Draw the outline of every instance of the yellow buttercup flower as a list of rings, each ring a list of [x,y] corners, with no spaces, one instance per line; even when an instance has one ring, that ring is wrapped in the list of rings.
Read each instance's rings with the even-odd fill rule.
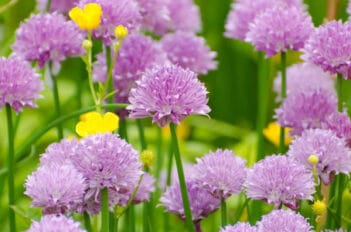
[[[84,30],[88,30],[90,31],[95,29],[99,27],[100,23],[101,23],[102,9],[100,5],[95,3],[89,3],[83,6],[85,7],[82,9],[78,7],[76,7],[72,8],[69,12],[69,17],[77,24],[80,29]]]
[[[128,29],[122,25],[119,25],[115,28],[114,33],[116,38],[120,40],[122,40],[126,37],[128,36]]]
[[[280,129],[281,127],[275,122],[271,122],[263,131],[263,135],[272,143],[276,146],[279,146],[280,141]],[[293,138],[288,135],[291,128],[286,128],[288,127],[284,128],[285,134],[285,139],[284,141],[285,145],[289,145]]]
[[[108,112],[103,115],[95,111],[91,112],[89,112],[82,115],[81,114],[80,120],[77,124],[76,127],[76,131],[79,136],[83,137],[94,134],[99,133],[101,133],[112,132],[118,128],[119,121],[119,117],[115,114],[110,112]]]
[[[325,213],[327,211],[327,207],[325,203],[322,201],[318,200],[314,202],[312,206],[312,208],[313,212],[317,215],[321,215]]]
[[[147,167],[151,167],[153,165],[155,157],[153,152],[150,150],[143,150],[145,151],[141,152],[140,157],[140,161]]]

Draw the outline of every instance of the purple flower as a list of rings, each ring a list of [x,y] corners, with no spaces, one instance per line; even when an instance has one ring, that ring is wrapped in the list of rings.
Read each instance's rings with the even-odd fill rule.
[[[57,143],[53,143],[48,146],[45,151],[40,157],[40,164],[43,165],[48,165],[53,164],[62,165],[70,161],[71,157],[77,152],[78,145],[78,141],[75,139],[72,140],[64,139]]]
[[[301,63],[290,66],[287,70],[287,95],[297,92],[307,92],[312,89],[316,89],[320,88],[321,89],[326,90],[332,93],[335,93],[334,85],[334,81],[329,74],[323,71],[320,67],[310,63]],[[279,73],[275,79],[274,84],[274,90],[278,94],[278,98],[280,101],[281,83],[281,74]]]
[[[224,150],[218,149],[217,151],[209,153],[200,159],[197,160],[197,163],[194,167],[194,180],[198,183],[200,187],[208,191],[216,197],[222,199],[226,199],[231,195],[240,193],[241,190],[246,178],[246,172],[245,161],[241,158],[237,156],[234,156],[233,152],[229,150]]]
[[[276,111],[276,117],[280,125],[286,127],[293,127],[292,134],[295,135],[301,134],[302,130],[313,128],[320,128],[327,120],[328,116],[336,112],[337,112],[337,100],[334,94],[324,90],[320,89],[316,89],[311,91],[299,92],[289,94],[281,106]]]
[[[135,118],[152,117],[153,121],[157,123],[160,127],[163,127],[171,122],[178,124],[187,116],[191,114],[199,114],[206,115],[210,110],[207,105],[208,99],[205,97],[207,92],[205,87],[197,78],[196,74],[189,70],[185,70],[177,66],[169,65],[171,66],[159,66],[146,72],[135,88],[131,90],[129,100],[130,104],[127,109],[131,110],[130,117]]]
[[[220,232],[257,232],[257,228],[254,226],[252,226],[248,223],[242,222],[238,222],[238,223],[234,225],[230,225],[225,227],[221,229],[220,228]]]
[[[36,107],[36,103],[33,101],[42,96],[38,93],[43,89],[43,85],[39,78],[39,75],[30,66],[27,62],[16,58],[8,58],[0,57],[0,108],[4,107],[8,103],[14,110],[18,112],[22,111],[22,107]]]
[[[170,16],[172,24],[172,29],[176,31],[182,31],[193,32],[195,33],[200,31],[201,29],[201,21],[200,12],[198,7],[194,2],[194,0],[178,0],[176,1],[168,0],[168,9],[170,13]]]
[[[79,56],[83,54],[82,44],[84,37],[82,33],[73,22],[67,20],[61,15],[57,13],[53,13],[49,14],[45,14],[33,15],[23,23],[20,26],[16,33],[16,40],[13,46],[14,53],[29,61],[37,61],[41,68],[48,61],[52,61],[57,65],[69,56]]]
[[[176,33],[167,35],[163,37],[162,41],[162,45],[168,56],[168,58],[172,63],[180,66],[185,69],[189,69],[197,73],[202,74],[207,74],[208,71],[216,69],[218,63],[213,60],[216,56],[216,52],[211,51],[209,47],[206,45],[206,41],[201,37],[199,37],[191,33],[177,32]]]
[[[78,147],[75,154],[71,158],[72,161],[77,170],[81,172],[87,181],[88,189],[85,195],[85,203],[82,210],[86,210],[90,213],[96,213],[100,202],[100,191],[105,188],[106,188],[115,193],[110,195],[110,205],[119,204],[122,202],[116,202],[124,197],[129,197],[135,188],[142,173],[141,168],[141,164],[138,160],[138,153],[133,147],[120,138],[115,134],[105,133],[85,137],[79,141]],[[116,197],[116,193],[122,196]]]
[[[335,112],[329,115],[324,123],[320,128],[332,130],[339,138],[344,138],[346,141],[349,147],[351,146],[351,121],[346,111],[342,112]]]
[[[192,180],[186,180],[186,183],[189,200],[191,210],[192,214],[192,219],[194,222],[198,222],[216,210],[220,207],[220,200],[212,195],[207,191],[199,186]],[[177,215],[184,220],[185,218],[183,204],[180,187],[179,183],[174,182],[171,186],[167,187],[165,191],[160,200],[160,201],[165,207],[168,212],[173,213]]]
[[[133,203],[136,204],[147,201],[150,199],[150,194],[155,191],[155,185],[154,187],[155,180],[150,174],[146,173],[145,173],[139,187],[134,199],[133,198]]]
[[[50,11],[51,12],[52,12],[56,11],[64,14],[69,12],[69,10],[75,6],[78,1],[79,0],[51,0]],[[39,11],[44,12],[46,11],[47,3],[48,5],[48,0],[37,0],[37,7]]]
[[[80,228],[80,224],[79,222],[75,222],[70,218],[67,217],[63,215],[46,215],[44,216],[43,216],[40,222],[33,221],[32,225],[31,226],[27,232],[44,232],[42,231],[49,232],[82,232],[86,231]]]
[[[142,21],[142,28],[146,30],[154,33],[158,35],[162,35],[164,34],[170,29],[171,25],[170,13],[168,8],[169,0],[138,0],[138,2],[140,6],[140,12],[143,18]]]
[[[114,37],[114,30],[116,26],[121,25],[127,27],[129,31],[131,31],[140,27],[141,19],[140,11],[138,3],[136,0],[81,0],[78,5],[81,7],[88,3],[96,3],[102,6],[101,7],[103,12],[100,25],[97,29],[93,31],[93,35],[98,39],[102,39],[105,44],[110,45],[111,41]]]
[[[86,184],[82,174],[76,170],[76,169],[72,164],[68,162],[64,164],[48,164],[40,167],[28,177],[25,185],[26,189],[25,194],[31,197],[33,201],[32,205],[36,207],[43,207],[43,214],[53,214],[73,212],[77,207],[78,205],[82,203],[84,194],[86,189]]]
[[[285,156],[273,155],[274,156],[269,156],[258,162],[249,170],[246,182],[247,192],[247,196],[253,199],[263,200],[270,204],[274,204],[277,209],[283,204],[292,209],[298,209],[298,200],[303,199],[307,199],[312,200],[312,195],[315,191],[312,173],[306,169],[303,165],[297,163],[292,159]]]
[[[258,230],[256,231],[265,232],[311,232],[312,230],[311,226],[305,218],[299,214],[294,212],[295,211],[288,210],[284,210],[280,209],[282,210],[274,210],[268,214],[263,216],[261,221],[257,224]]]
[[[248,33],[246,35],[246,41],[251,43],[255,46],[257,50],[265,52],[267,57],[270,57],[280,52],[284,52],[288,50],[299,50],[304,47],[304,43],[309,37],[313,30],[312,20],[309,14],[305,12],[300,8],[294,7],[288,7],[284,5],[277,5],[267,9],[262,13],[258,15],[250,25]]]
[[[280,4],[285,4],[289,7],[296,7],[302,9],[306,8],[301,0],[257,0],[253,1],[241,0],[237,0],[232,3],[230,11],[228,15],[225,27],[225,36],[228,38],[239,39],[244,40],[249,29],[249,24],[254,21],[255,17],[264,11],[268,8],[270,8],[275,5]]]
[[[348,174],[351,170],[351,153],[348,148],[344,139],[337,137],[335,133],[329,130],[313,129],[315,130],[307,130],[303,132],[301,136],[297,137],[291,144],[289,150],[287,154],[312,171],[312,165],[308,161],[308,157],[313,154],[319,158],[319,162],[317,164],[317,172],[320,177],[325,184],[329,184],[333,179],[333,175],[341,173]]]
[[[301,57],[305,60],[315,64],[321,67],[325,71],[327,71],[333,74],[339,73],[343,75],[343,77],[347,79],[350,78],[351,50],[351,24],[347,22],[348,23],[343,23],[340,21],[332,21],[318,27],[306,43],[304,50],[305,54]]]

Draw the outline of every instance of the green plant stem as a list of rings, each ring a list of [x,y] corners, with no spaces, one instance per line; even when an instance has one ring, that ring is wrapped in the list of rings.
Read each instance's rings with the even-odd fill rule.
[[[7,125],[8,129],[8,169],[9,173],[8,178],[8,189],[9,211],[8,216],[9,218],[10,232],[16,232],[16,224],[15,213],[12,207],[11,206],[15,205],[15,199],[14,178],[14,164],[15,166],[14,157],[14,135],[12,117],[12,110],[10,105],[6,104]]]
[[[164,157],[162,154],[162,142],[163,144],[162,132],[161,128],[157,127],[157,144],[156,161],[156,165],[155,176],[157,181],[159,180],[161,171],[162,169]]]
[[[61,111],[59,95],[58,86],[56,78],[52,73],[51,68],[51,62],[48,67],[48,71],[53,84],[53,91],[54,103],[56,115],[57,119],[61,117]],[[57,124],[57,132],[58,140],[61,140],[63,137],[63,129],[61,123]]]
[[[172,177],[172,173],[173,159],[173,148],[172,143],[170,143],[169,148],[168,156],[167,173],[166,182],[166,186],[170,186]],[[164,231],[169,231],[169,214],[165,213],[164,216]]]
[[[92,48],[88,48],[90,49],[86,49],[86,55],[84,59],[83,59],[86,65],[86,70],[88,75],[88,79],[90,91],[96,107],[96,109],[99,113],[101,110],[101,106],[102,102],[100,102],[96,94],[96,93],[93,81],[92,70]],[[88,32],[88,40],[91,41],[91,32]]]
[[[45,10],[46,8],[46,12],[50,12],[51,4],[52,0],[48,0],[46,6]]]
[[[125,119],[121,119],[123,120],[120,120],[118,132],[120,134],[121,138],[126,139],[124,140],[128,141],[127,128],[127,120]]]
[[[141,120],[139,119],[135,120],[137,121],[137,125],[138,129],[140,142],[142,152],[143,151],[147,149],[147,145],[145,137],[144,128],[144,127]]]
[[[226,204],[225,199],[222,198],[221,201],[221,224],[223,228],[227,223],[227,208]]]
[[[232,224],[236,224],[239,220],[241,216],[243,211],[250,201],[250,198],[246,198],[246,199],[243,205],[241,206],[237,212],[236,217],[235,215],[234,223]]]
[[[114,214],[115,213],[109,212],[109,232],[116,232],[115,228],[116,224],[116,222]]]
[[[83,215],[85,228],[87,232],[92,232],[91,222],[90,219],[90,215],[86,212],[85,211]]]
[[[187,224],[188,231],[193,232],[195,231],[194,225],[192,221],[192,216],[190,206],[187,189],[184,174],[181,158],[178,145],[178,141],[176,133],[176,128],[175,124],[171,123],[170,122],[170,126],[172,141],[174,154],[176,162],[176,164],[181,192],[182,197],[185,216],[186,226]]]
[[[109,211],[108,194],[108,188],[103,188],[101,192],[101,232],[108,232],[109,230]]]
[[[281,52],[281,96],[282,102],[285,100],[286,96],[286,54],[285,52]],[[285,131],[284,127],[281,127],[280,130],[280,140],[279,149],[279,153],[284,153],[285,151]]]

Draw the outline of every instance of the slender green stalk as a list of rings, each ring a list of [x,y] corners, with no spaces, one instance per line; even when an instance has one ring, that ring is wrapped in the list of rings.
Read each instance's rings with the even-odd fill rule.
[[[157,127],[157,145],[156,162],[156,168],[155,172],[156,180],[159,180],[161,171],[163,164],[164,156],[162,154],[162,144],[163,140],[162,136],[162,132],[161,128]]]
[[[286,97],[286,54],[285,52],[281,52],[281,97],[283,102]],[[285,131],[284,127],[281,127],[280,130],[280,138],[279,153],[284,153],[285,151]]]
[[[221,224],[223,228],[226,224],[227,226],[227,208],[226,204],[225,199],[222,198],[221,201]]]
[[[8,129],[8,168],[9,172],[8,179],[8,191],[9,209],[9,213],[8,213],[10,229],[11,232],[16,232],[16,224],[15,213],[12,207],[11,206],[15,205],[15,199],[14,178],[14,163],[15,165],[14,158],[14,135],[12,117],[12,110],[10,105],[6,104],[7,125]]]
[[[114,213],[110,212],[109,215],[109,232],[116,232],[115,228],[116,224],[116,222],[115,218]]]
[[[46,11],[49,12],[51,7],[51,1],[53,0],[48,0],[46,6]]]
[[[168,160],[167,169],[166,186],[170,186],[171,182],[172,175],[173,157],[173,145],[171,142],[169,148]],[[169,231],[169,214],[163,214],[164,216],[164,231]]]
[[[246,198],[246,199],[243,205],[239,208],[235,217],[234,222],[233,224],[237,223],[241,216],[243,211],[250,201],[250,198]]]
[[[61,117],[61,111],[59,94],[57,81],[56,77],[52,74],[52,67],[51,61],[48,66],[48,71],[53,84],[53,90],[54,104],[56,113],[56,117],[59,118]],[[63,137],[63,129],[61,124],[60,122],[57,126],[57,135],[59,140],[61,140]]]
[[[194,225],[192,221],[192,217],[189,200],[186,185],[183,168],[180,154],[178,145],[178,141],[176,133],[176,129],[175,124],[171,123],[170,126],[174,154],[176,162],[176,164],[181,192],[183,203],[186,222],[187,227],[189,231],[194,232],[195,230]]]
[[[124,140],[128,141],[127,128],[127,120],[125,119],[121,119],[123,120],[120,120],[118,132],[120,134],[121,138],[126,139]]]
[[[83,215],[85,228],[87,232],[92,232],[92,228],[90,219],[90,215],[86,212],[85,211]]]
[[[137,124],[139,135],[140,142],[141,146],[141,149],[142,151],[147,149],[147,145],[145,137],[144,128],[144,127],[141,120],[139,119],[137,119]]]
[[[101,192],[101,232],[108,232],[109,230],[109,212],[108,195],[108,188],[103,188]]]
[[[135,212],[134,205],[131,205],[128,209],[129,213],[129,215],[128,213],[129,219],[128,232],[135,232]]]

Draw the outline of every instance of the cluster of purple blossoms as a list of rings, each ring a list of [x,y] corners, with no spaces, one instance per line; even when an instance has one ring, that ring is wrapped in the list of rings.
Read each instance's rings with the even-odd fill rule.
[[[27,232],[44,232],[42,231],[49,232],[55,232],[59,231],[72,232],[82,232],[86,231],[80,228],[80,223],[78,222],[73,221],[72,219],[67,217],[63,215],[46,215],[44,216],[43,216],[40,222],[38,222],[34,221],[31,226]]]
[[[50,7],[49,11],[52,12],[57,12],[65,14],[70,10],[77,4],[79,0],[51,0],[50,3]],[[50,0],[37,0],[37,7],[39,11],[44,12],[46,11],[47,5],[49,1]]]
[[[194,0],[178,0],[176,1],[168,0],[168,9],[170,14],[171,22],[171,28],[175,31],[184,31],[191,32],[195,33],[200,31],[202,26],[201,23],[200,11],[198,7],[194,2]]]
[[[43,14],[33,15],[23,23],[19,27],[16,32],[16,40],[13,46],[14,53],[18,56],[22,57],[26,60],[31,61],[38,61],[39,67],[43,67],[46,62],[52,61],[54,65],[59,66],[59,63],[64,60],[69,56],[81,56],[84,52],[82,47],[82,43],[85,37],[72,21],[67,21],[64,16],[57,13],[52,13],[50,14]]]
[[[199,37],[191,33],[177,32],[176,33],[165,35],[162,39],[161,43],[163,48],[167,54],[168,58],[172,63],[180,66],[185,69],[190,69],[190,70],[200,74],[206,74],[210,70],[216,69],[217,63],[213,60],[216,56],[216,52],[211,51],[209,47],[205,44],[205,40],[201,37]]]
[[[255,46],[257,50],[265,52],[267,57],[270,57],[280,52],[284,52],[288,50],[299,50],[303,48],[306,40],[308,39],[313,30],[313,26],[311,16],[300,8],[292,7],[287,8],[287,6],[278,4],[266,10],[261,14],[257,15],[253,21],[249,26],[249,30],[246,36],[246,41],[251,43]]]
[[[348,174],[351,170],[351,153],[349,149],[346,144],[345,140],[336,136],[334,132],[329,130],[315,129],[313,130],[307,130],[303,132],[301,136],[297,137],[292,143],[289,148],[288,155],[290,156],[309,169],[312,170],[312,165],[308,161],[309,155],[315,155],[320,159],[316,166],[317,172],[324,184],[330,184],[332,181],[335,174],[343,173]]]
[[[42,96],[38,93],[43,89],[43,85],[39,78],[39,76],[31,66],[25,61],[14,57],[8,58],[0,57],[0,108],[4,107],[8,103],[14,110],[18,112],[22,111],[22,107],[36,107],[36,103],[34,101]]]
[[[231,195],[240,193],[241,190],[246,179],[246,172],[245,161],[241,158],[237,156],[234,156],[233,152],[229,150],[224,150],[218,149],[217,151],[211,152],[200,159],[197,160],[197,163],[194,167],[194,179],[198,184],[202,188],[206,190],[216,197],[220,199],[226,199]]]
[[[187,116],[191,114],[199,114],[206,115],[210,110],[207,104],[208,100],[206,96],[207,92],[205,87],[198,79],[196,74],[189,70],[185,70],[180,67],[172,65],[166,66],[158,66],[144,73],[142,79],[137,82],[137,86],[131,90],[129,100],[130,104],[127,109],[131,110],[130,117],[135,118],[152,117],[153,122],[156,122],[161,128],[172,122],[178,124]]]
[[[304,53],[302,56],[303,59],[307,61],[315,64],[321,67],[324,71],[328,71],[332,74],[340,73],[345,79],[349,79],[351,76],[351,26],[350,22],[344,23],[340,21],[331,21],[317,28],[306,43],[304,49]]]
[[[284,205],[292,209],[298,209],[298,200],[303,199],[312,200],[312,195],[315,191],[312,173],[302,165],[296,162],[291,158],[285,157],[287,156],[272,155],[258,162],[249,170],[245,185],[246,187],[247,196],[253,199],[263,200],[270,204],[273,204],[277,209],[283,205]]]
[[[220,229],[220,232],[257,232],[257,228],[254,226],[252,226],[248,223],[242,222],[240,222],[234,225],[231,225],[227,226],[224,228]]]

